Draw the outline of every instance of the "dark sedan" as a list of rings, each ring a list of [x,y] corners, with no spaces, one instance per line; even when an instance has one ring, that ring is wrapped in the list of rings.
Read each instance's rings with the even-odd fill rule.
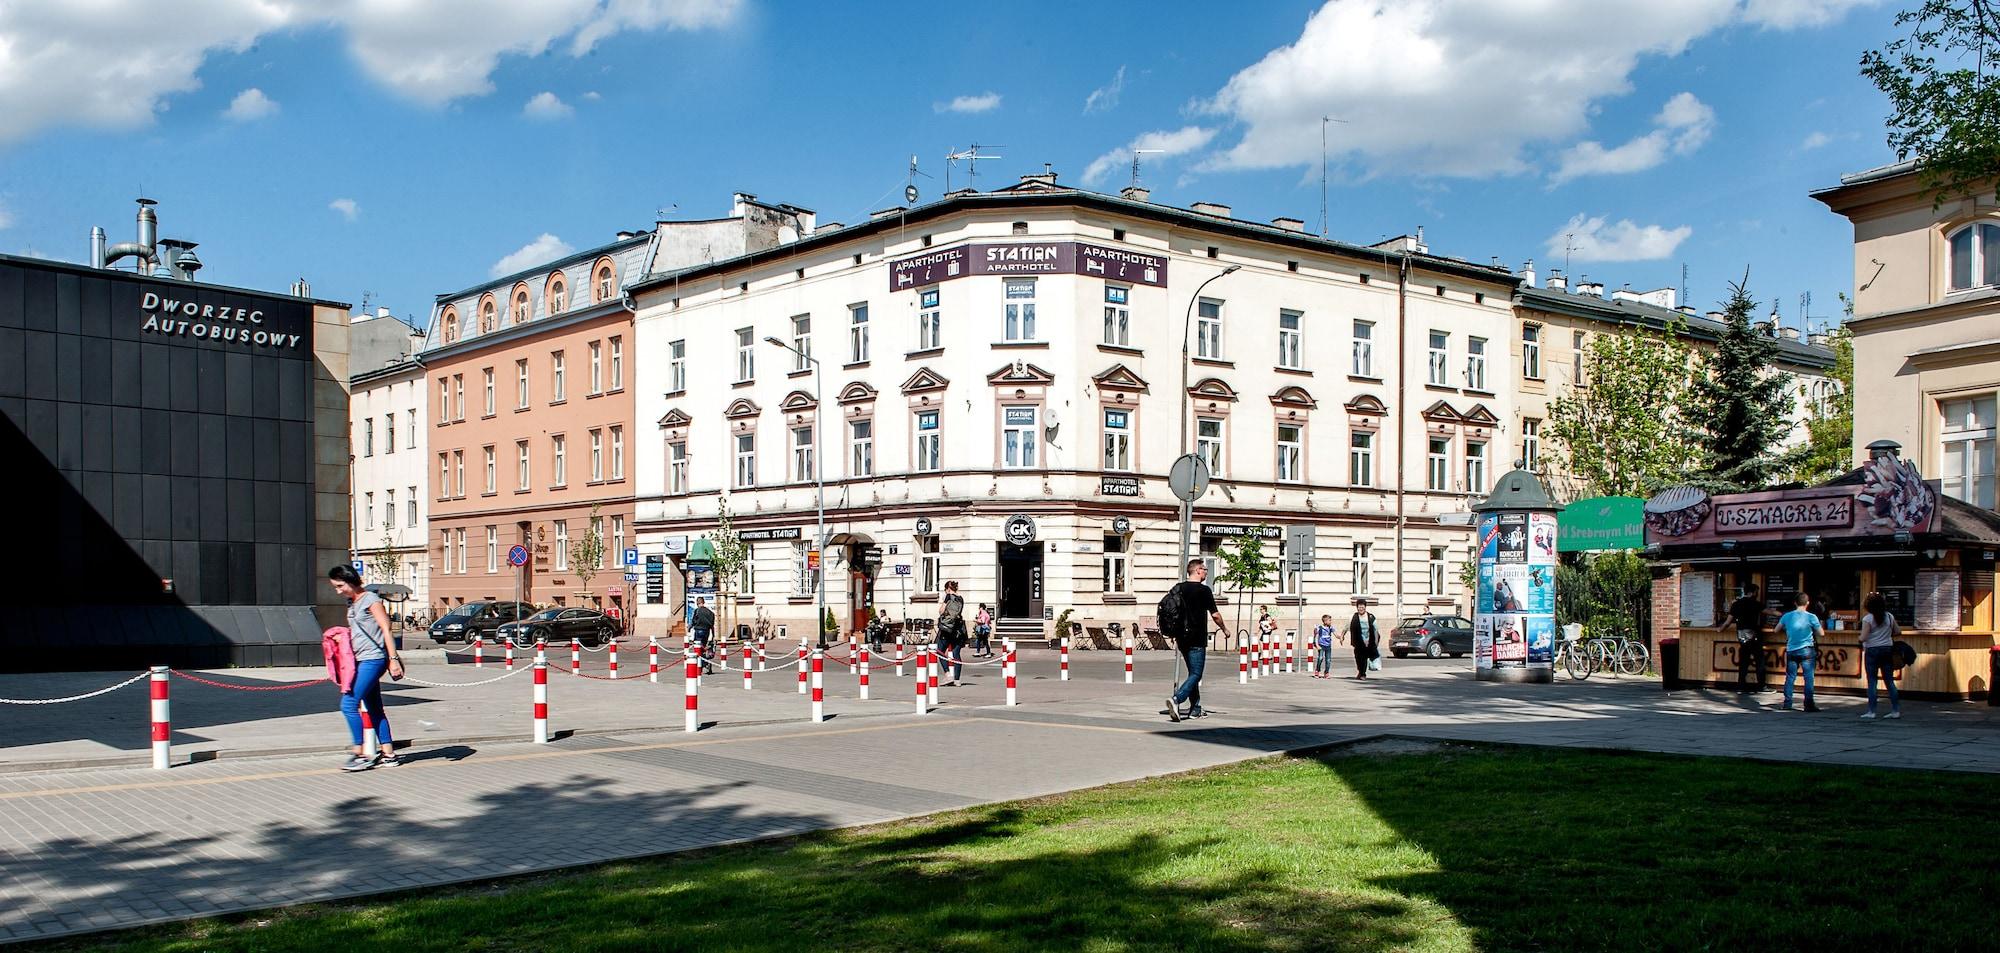
[[[1471,620],[1453,615],[1426,615],[1402,620],[1389,636],[1388,647],[1393,656],[1403,658],[1414,652],[1434,659],[1448,654],[1456,659],[1473,651],[1473,630]]]
[[[475,639],[492,640],[495,632],[501,625],[525,618],[535,611],[530,604],[517,602],[475,602],[458,606],[431,624],[428,635],[441,645],[453,641],[469,643]]]
[[[504,641],[520,632],[516,646],[530,646],[538,640],[551,644],[562,644],[574,639],[594,648],[614,639],[620,631],[619,622],[594,609],[553,607],[541,611],[517,623],[509,622],[498,627],[497,638]]]

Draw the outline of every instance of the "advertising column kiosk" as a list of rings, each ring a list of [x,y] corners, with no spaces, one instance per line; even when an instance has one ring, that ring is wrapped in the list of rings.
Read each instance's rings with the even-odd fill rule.
[[[1474,621],[1476,677],[1482,681],[1549,682],[1553,680],[1556,569],[1558,546],[1557,509],[1536,477],[1519,467],[1500,478],[1489,497],[1476,506],[1478,581]]]

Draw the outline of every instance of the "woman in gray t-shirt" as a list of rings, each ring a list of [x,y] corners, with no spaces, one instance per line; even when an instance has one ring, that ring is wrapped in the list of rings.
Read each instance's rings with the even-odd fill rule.
[[[342,563],[329,570],[328,577],[334,590],[348,601],[347,622],[355,660],[354,684],[341,697],[341,709],[350,729],[353,756],[342,766],[345,771],[362,771],[377,766],[399,765],[379,685],[384,675],[397,680],[403,676],[402,661],[389,631],[387,613],[378,595],[363,588],[362,580],[352,567]],[[380,750],[378,757],[372,760],[364,757],[362,743],[364,727],[361,712],[364,706],[377,734]]]
[[[1863,665],[1866,679],[1867,711],[1859,717],[1865,720],[1877,719],[1877,677],[1886,683],[1891,709],[1884,719],[1900,719],[1899,693],[1895,681],[1894,640],[1900,632],[1895,618],[1887,609],[1885,597],[1878,591],[1869,595],[1864,604],[1865,612],[1861,619],[1861,644],[1864,654]]]

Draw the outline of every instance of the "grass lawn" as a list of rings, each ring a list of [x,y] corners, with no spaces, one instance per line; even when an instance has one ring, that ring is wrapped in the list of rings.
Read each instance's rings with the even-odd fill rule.
[[[1390,744],[1314,758],[1278,759],[861,829],[371,901],[317,906],[129,933],[59,947],[137,951],[586,950],[1248,951],[1377,949],[1690,950],[1992,949],[2000,920],[2000,781],[1989,777],[1565,751]]]

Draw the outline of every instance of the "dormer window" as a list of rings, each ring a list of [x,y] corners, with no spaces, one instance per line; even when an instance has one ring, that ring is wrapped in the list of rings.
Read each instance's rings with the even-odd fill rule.
[[[612,262],[608,259],[601,259],[593,270],[592,284],[594,295],[593,300],[599,302],[611,299],[615,294],[615,270]]]
[[[519,286],[514,292],[510,309],[510,323],[517,325],[524,323],[530,318],[530,298],[528,289],[524,286]]]
[[[567,310],[567,288],[562,278],[557,277],[550,282],[547,293],[548,307],[550,315],[559,314]]]
[[[1947,241],[1949,252],[1949,290],[1956,291],[2000,285],[2000,223],[1982,222],[1968,225],[1949,235]]]

